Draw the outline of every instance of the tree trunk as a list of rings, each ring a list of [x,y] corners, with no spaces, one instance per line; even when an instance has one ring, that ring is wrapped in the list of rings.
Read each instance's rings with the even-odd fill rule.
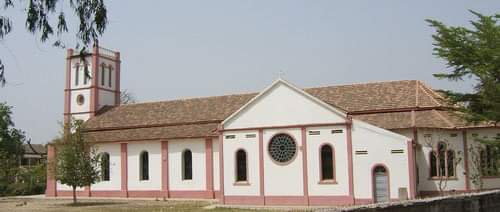
[[[71,187],[73,188],[73,204],[76,204],[77,203],[76,194],[76,186]]]

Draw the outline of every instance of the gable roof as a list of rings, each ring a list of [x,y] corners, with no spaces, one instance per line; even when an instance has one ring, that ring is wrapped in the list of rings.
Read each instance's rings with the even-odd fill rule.
[[[110,108],[85,123],[86,130],[93,140],[100,141],[109,141],[114,140],[118,141],[169,138],[181,138],[215,136],[214,131],[221,122],[240,109],[258,95],[257,93],[242,94],[197,98],[123,105]],[[415,80],[403,80],[401,81],[393,81],[322,87],[303,89],[305,93],[335,108],[345,111],[356,119],[387,129],[397,129],[414,127],[447,128],[464,127],[465,123],[459,118],[450,117],[452,112],[443,111],[448,107],[443,98],[436,92],[419,81]],[[415,116],[412,120],[411,110],[415,110]]]
[[[280,78],[274,82],[269,86],[246,103],[228,117],[224,119],[224,121],[220,124],[224,125],[230,121],[239,114],[267,93],[270,92],[274,88],[280,85],[286,86],[287,87],[310,100],[311,100],[321,106],[334,113],[343,117],[344,118],[346,118],[346,113],[337,108],[336,108],[332,105],[325,102],[308,93],[303,90],[284,80]]]

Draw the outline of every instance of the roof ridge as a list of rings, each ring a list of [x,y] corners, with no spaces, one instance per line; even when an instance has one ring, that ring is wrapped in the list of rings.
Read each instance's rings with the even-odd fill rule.
[[[141,105],[146,104],[152,104],[166,102],[184,101],[200,99],[214,98],[221,97],[237,96],[246,95],[256,95],[260,93],[261,92],[243,92],[245,93],[228,94],[224,95],[208,96],[190,97],[186,98],[182,98],[166,100],[154,101],[150,101],[134,103],[119,105],[120,107],[125,106]],[[334,85],[322,86],[314,87],[300,88],[303,90],[307,92],[307,90],[333,87],[352,86],[361,85],[378,84],[382,84],[400,82],[405,82],[418,81],[416,80],[389,80],[391,81],[386,81],[366,82],[360,83],[346,84]]]
[[[121,106],[119,107],[124,106],[140,105],[147,104],[151,104],[169,102],[184,101],[200,99],[204,99],[221,97],[238,96],[246,95],[259,94],[256,92],[250,92],[246,93],[234,94],[223,95],[209,96],[191,97],[175,99],[164,100],[156,101],[150,101],[134,103],[118,105]]]
[[[438,111],[433,109],[432,111],[434,112],[440,117],[451,127],[458,127],[454,124],[439,112]]]
[[[399,82],[404,82],[419,81],[417,80],[390,80],[388,81],[380,81],[364,82],[347,84],[331,85],[327,86],[323,86],[313,87],[303,88],[304,90],[311,89],[325,88],[332,87],[352,86],[361,85],[378,84],[383,84]]]
[[[424,82],[420,82],[420,84],[419,88],[421,88],[424,93],[433,101],[439,106],[444,106],[441,103],[437,101],[435,97],[430,94],[429,94],[427,90],[431,90],[432,93],[432,89],[430,89],[424,84],[422,83]]]

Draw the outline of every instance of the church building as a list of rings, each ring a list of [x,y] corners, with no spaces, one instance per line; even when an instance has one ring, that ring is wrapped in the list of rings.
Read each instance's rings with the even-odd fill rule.
[[[97,183],[77,190],[77,196],[94,197],[127,197],[216,199],[222,204],[273,205],[348,205],[405,200],[425,195],[434,195],[443,190],[449,192],[467,192],[480,189],[476,179],[479,174],[483,189],[500,188],[500,171],[484,172],[481,167],[497,168],[486,147],[476,142],[475,138],[493,138],[500,135],[500,128],[492,125],[470,125],[460,118],[441,94],[417,80],[406,80],[308,88],[301,88],[283,79],[278,79],[258,93],[251,93],[120,105],[120,53],[100,47],[94,47],[84,60],[70,48],[67,55],[64,117],[66,122],[72,118],[84,120],[86,139],[96,147],[102,159],[101,178]],[[71,188],[58,182],[49,174],[47,178],[46,197],[72,196]],[[49,144],[47,160],[52,161],[58,152]],[[479,154],[481,164],[474,163],[477,159]],[[476,155],[471,149],[480,149]],[[83,73],[88,70],[90,77]]]

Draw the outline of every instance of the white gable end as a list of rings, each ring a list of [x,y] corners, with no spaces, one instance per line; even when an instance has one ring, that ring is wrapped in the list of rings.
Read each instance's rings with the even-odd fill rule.
[[[310,124],[345,122],[345,114],[329,105],[282,80],[278,80],[223,122],[224,129],[253,128],[258,127],[281,126]]]

